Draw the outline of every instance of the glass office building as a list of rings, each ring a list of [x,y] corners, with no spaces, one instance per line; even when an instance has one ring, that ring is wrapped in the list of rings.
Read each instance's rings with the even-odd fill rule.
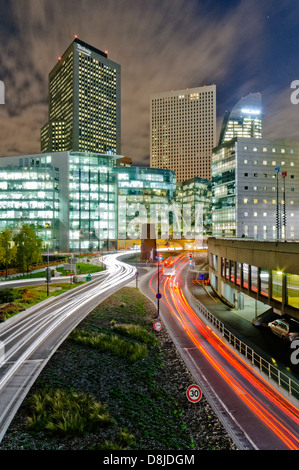
[[[212,165],[212,230],[214,236],[237,236],[236,213],[236,138],[226,143],[217,147],[213,150]]]
[[[85,152],[56,152],[51,153],[0,158],[1,181],[0,186],[0,230],[6,227],[17,227],[19,223],[29,223],[36,227],[46,246],[63,252],[76,251],[83,252],[117,248],[118,239],[126,239],[135,235],[129,233],[136,215],[136,209],[144,209],[149,218],[153,212],[163,216],[157,222],[158,232],[166,226],[165,207],[169,205],[175,196],[176,180],[173,171],[126,166],[117,166],[123,157]],[[127,211],[127,205],[132,212]]]
[[[108,59],[107,53],[99,50],[75,37],[73,42],[62,56],[49,74],[49,100],[48,121],[41,129],[41,152],[80,151],[84,152],[120,154],[121,132],[121,78],[120,65]]]
[[[0,168],[0,229],[11,228],[15,228],[23,224],[33,224],[38,228],[39,234],[45,242],[48,242],[50,246],[55,248],[58,236],[59,224],[59,171],[51,166],[51,162],[48,157],[42,157],[39,159],[20,159],[20,168],[15,168],[11,166]]]
[[[260,93],[253,93],[241,98],[231,111],[232,112],[226,112],[224,117],[219,140],[219,145],[231,140],[235,137],[262,138],[262,98]]]
[[[142,224],[147,223],[155,223],[157,238],[164,237],[168,238],[169,226],[172,225],[172,213],[170,210],[172,202],[175,198],[176,182],[175,174],[170,170],[163,170],[150,168],[132,167],[119,167],[115,169],[117,174],[118,196],[118,239],[123,240],[128,239],[141,238],[142,234]]]
[[[211,235],[212,231],[212,181],[196,177],[195,177],[183,182],[177,184],[176,201],[180,208],[182,216],[185,214],[190,222],[190,238],[197,236],[204,237]]]

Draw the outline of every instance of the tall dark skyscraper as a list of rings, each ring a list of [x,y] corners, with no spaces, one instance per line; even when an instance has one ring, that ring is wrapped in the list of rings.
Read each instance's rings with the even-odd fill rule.
[[[121,140],[121,69],[120,65],[108,59],[107,53],[99,50],[75,37],[71,45],[59,59],[49,75],[49,104],[48,121],[41,129],[41,152],[72,151],[120,154]]]

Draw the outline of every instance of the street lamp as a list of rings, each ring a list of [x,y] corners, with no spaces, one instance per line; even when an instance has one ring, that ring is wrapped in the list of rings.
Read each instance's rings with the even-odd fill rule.
[[[51,281],[51,270],[49,266],[49,242],[48,240],[47,249],[47,263],[46,274],[47,292],[47,298],[49,295],[49,284]]]
[[[277,188],[276,207],[276,240],[278,243],[280,236],[279,237],[280,230],[280,224],[279,205],[279,198],[278,179],[278,175],[280,172],[280,166],[276,166],[275,169],[276,173],[277,173],[276,177],[277,181]]]
[[[159,303],[161,296],[159,289],[159,284],[160,272],[159,268],[160,264],[160,260],[164,259],[162,255],[158,255],[158,277],[157,292],[156,296],[157,300],[157,316],[159,319]]]
[[[283,188],[284,195],[283,202],[283,224],[284,234],[284,238],[286,241],[286,189],[285,182],[287,174],[287,171],[283,171],[282,173],[283,183],[284,183]]]

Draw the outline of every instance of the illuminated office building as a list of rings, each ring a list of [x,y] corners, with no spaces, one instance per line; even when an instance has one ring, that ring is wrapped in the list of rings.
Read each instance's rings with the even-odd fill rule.
[[[155,224],[156,238],[169,238],[169,230],[172,225],[172,203],[175,199],[176,183],[176,178],[174,173],[169,170],[164,170],[142,167],[133,167],[119,167],[115,169],[117,174],[118,196],[118,236],[120,240],[133,239],[136,233],[139,239],[142,234],[142,224],[152,223]]]
[[[198,237],[205,238],[212,234],[212,181],[195,177],[189,180],[177,184],[176,197],[176,201],[179,207],[181,207],[181,212],[182,216],[185,215],[187,221],[191,221],[190,226],[190,238],[194,238]]]
[[[107,53],[99,50],[76,38],[62,56],[49,74],[49,99],[48,122],[41,128],[41,152],[79,151],[84,152],[120,154],[121,130],[121,83],[120,65],[108,59]]]
[[[147,210],[150,217],[150,209],[155,208],[161,213],[174,197],[176,185],[175,175],[172,171],[128,166],[117,166],[116,163],[124,160],[122,156],[106,154],[98,154],[87,152],[51,152],[38,154],[0,158],[0,230],[8,227],[17,229],[18,225],[24,223],[34,225],[43,242],[52,249],[64,252],[85,252],[118,248],[118,238],[125,240],[128,236],[131,221],[135,218],[136,206],[131,217],[124,203],[130,205],[139,203]],[[163,219],[159,223],[159,228],[163,227]]]
[[[150,136],[150,164],[152,168],[169,169],[175,172],[178,183],[194,177],[198,177],[211,180],[211,166],[212,150],[216,143],[216,85],[152,94],[151,99]]]
[[[226,113],[224,117],[219,140],[219,146],[235,137],[243,137],[262,138],[262,110],[261,93],[253,93],[241,98],[231,111]]]
[[[299,239],[299,142],[284,140],[245,138],[235,138],[213,149],[212,174],[212,212],[213,236],[228,237],[247,237],[257,239]]]

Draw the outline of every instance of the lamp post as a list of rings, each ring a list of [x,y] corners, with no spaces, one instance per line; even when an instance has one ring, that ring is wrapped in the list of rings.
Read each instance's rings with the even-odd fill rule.
[[[285,242],[286,240],[286,187],[285,182],[287,174],[287,171],[283,171],[282,173],[283,183],[284,183],[283,188],[284,195],[283,202],[283,222],[284,236]]]
[[[279,193],[278,180],[278,176],[280,172],[280,166],[276,166],[275,169],[276,173],[277,187],[276,206],[276,240],[278,243],[280,236],[280,223],[279,204]]]
[[[161,296],[159,289],[159,282],[160,272],[159,268],[160,264],[160,260],[161,260],[164,258],[160,255],[158,255],[158,275],[157,292],[156,296],[157,300],[157,316],[159,319],[159,303]]]

